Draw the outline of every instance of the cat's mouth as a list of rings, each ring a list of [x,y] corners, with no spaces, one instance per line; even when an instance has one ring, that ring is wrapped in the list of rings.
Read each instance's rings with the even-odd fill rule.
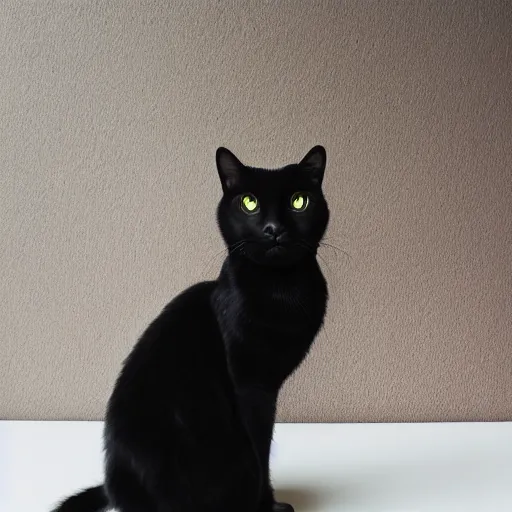
[[[282,244],[276,243],[266,251],[266,255],[271,257],[275,256],[284,255],[287,251],[285,247]]]
[[[281,241],[275,240],[272,241],[267,240],[263,241],[258,241],[252,244],[248,244],[245,249],[244,254],[255,263],[263,265],[276,266],[285,266],[294,264],[304,256],[304,251],[295,243],[290,240]]]

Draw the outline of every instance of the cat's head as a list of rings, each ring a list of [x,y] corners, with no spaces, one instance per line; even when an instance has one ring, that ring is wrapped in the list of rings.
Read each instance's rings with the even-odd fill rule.
[[[225,148],[218,148],[216,155],[217,167],[224,194],[218,206],[217,217],[220,230],[231,255],[246,258],[255,263],[270,266],[282,266],[293,265],[308,258],[314,258],[320,242],[325,232],[329,218],[329,210],[321,188],[326,162],[326,153],[324,147],[316,146],[297,164],[292,164],[276,170],[268,170],[245,166],[235,155]]]

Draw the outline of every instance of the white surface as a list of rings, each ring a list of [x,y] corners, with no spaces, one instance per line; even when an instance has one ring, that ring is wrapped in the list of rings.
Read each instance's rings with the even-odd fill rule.
[[[279,497],[287,499],[295,505],[297,512],[512,512],[512,423],[462,424],[278,425],[276,429],[273,462],[274,483]],[[80,488],[100,482],[102,478],[102,424],[97,422],[0,422],[0,512],[47,512],[56,501]]]

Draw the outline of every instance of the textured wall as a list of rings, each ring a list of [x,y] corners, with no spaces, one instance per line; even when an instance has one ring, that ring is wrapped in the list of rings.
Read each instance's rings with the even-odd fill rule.
[[[138,335],[169,298],[189,284],[215,274],[223,257],[213,215],[220,191],[213,163],[215,147],[225,144],[249,164],[273,166],[299,160],[314,143],[325,144],[329,157],[326,187],[333,214],[329,241],[349,254],[326,248],[321,252],[332,296],[326,327],[307,362],[285,389],[280,414],[282,420],[394,421],[512,419],[512,11],[510,2],[446,1],[188,1],[72,1],[12,0],[0,2],[0,418],[100,418],[116,373]]]

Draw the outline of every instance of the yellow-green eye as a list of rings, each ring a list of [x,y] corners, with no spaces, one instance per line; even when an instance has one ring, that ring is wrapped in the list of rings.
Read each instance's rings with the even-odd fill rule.
[[[243,210],[247,213],[255,213],[258,209],[258,201],[256,197],[250,194],[247,194],[241,197],[241,204],[242,210]]]
[[[292,196],[291,201],[291,205],[294,210],[299,211],[304,211],[307,207],[309,203],[309,200],[307,195],[303,193],[299,192],[297,192]]]

